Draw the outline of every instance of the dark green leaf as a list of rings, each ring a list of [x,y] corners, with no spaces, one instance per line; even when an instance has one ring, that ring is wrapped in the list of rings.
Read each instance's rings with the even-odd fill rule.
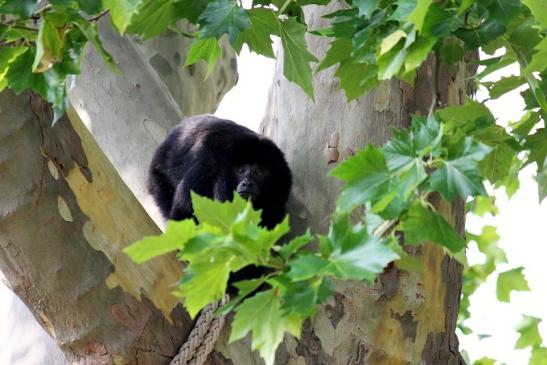
[[[284,69],[284,75],[289,81],[293,81],[298,85],[313,99],[312,71],[309,63],[318,61],[316,57],[311,54],[307,49],[304,35],[307,27],[299,23],[293,18],[283,22],[279,23],[279,31],[284,52]]]
[[[117,73],[121,72],[118,67],[112,56],[106,50],[99,36],[97,25],[98,24],[89,22],[83,18],[80,17],[73,20],[73,21],[78,27],[85,36],[92,44],[96,52],[100,55],[107,65],[111,70]]]
[[[186,19],[192,23],[196,24],[201,14],[204,12],[211,0],[174,0],[173,3],[174,19]]]
[[[172,0],[144,0],[137,13],[132,16],[129,24],[126,29],[128,32],[140,35],[144,39],[148,39],[163,33],[172,22],[173,20],[174,12]],[[135,10],[132,6],[129,10],[133,11]],[[125,20],[121,22],[122,26],[126,22]]]
[[[278,35],[279,27],[278,22],[279,22],[274,12],[271,9],[260,8],[256,9],[251,9],[248,13],[251,26],[241,32],[237,40],[232,47],[239,53],[244,42],[245,44],[246,42],[250,50],[267,57],[275,58],[272,45],[271,35]]]
[[[487,154],[491,152],[491,148],[481,143],[474,142],[472,138],[466,137],[450,149],[448,158],[442,162],[442,166],[437,169],[430,177],[430,189],[437,191],[446,199],[450,201],[454,199],[457,195],[464,199],[469,196],[486,195],[481,176],[477,163],[485,158]]]
[[[323,275],[329,272],[331,263],[329,261],[322,258],[316,255],[310,253],[308,254],[304,254],[295,259],[290,262],[290,270],[288,275],[292,280],[297,281],[305,280],[313,278],[319,275]]]
[[[458,62],[462,60],[464,55],[464,50],[458,42],[454,41],[449,41],[443,45],[440,51],[440,54],[444,62],[449,65],[453,65]]]
[[[331,171],[331,175],[347,182],[337,202],[337,210],[341,212],[348,212],[357,206],[365,203],[371,199],[380,196],[386,192],[388,184],[391,178],[381,149],[369,145],[354,156],[341,163],[338,167]]]
[[[380,2],[380,0],[354,0],[353,2],[353,6],[358,8],[359,11],[359,15],[368,18],[370,18],[373,12],[377,9]]]
[[[547,195],[547,162],[545,162],[542,168],[538,167],[538,171],[536,176],[533,178],[536,180],[538,187],[538,194],[539,202],[540,204]]]
[[[235,1],[229,0],[217,0],[208,4],[206,9],[201,15],[198,20],[200,27],[200,33],[202,38],[214,37],[218,39],[224,34],[228,34],[228,38],[233,45],[235,43],[241,31],[251,27],[248,12],[237,5]]]
[[[433,242],[445,247],[453,253],[457,253],[465,247],[465,240],[457,233],[453,227],[449,225],[441,215],[424,207],[419,201],[412,205],[407,214],[401,221],[400,228],[404,233],[405,242],[409,244],[420,244],[425,241]]]
[[[453,31],[457,28],[460,21],[458,17],[451,13],[445,10],[435,3],[430,5],[424,20],[421,34],[436,37],[441,37],[445,36]]]
[[[0,13],[12,14],[17,15],[23,18],[29,18],[37,8],[38,2],[37,0],[3,0],[0,4]]]
[[[475,49],[481,46],[486,44],[490,41],[494,39],[504,33],[506,29],[503,25],[491,20],[487,20],[482,24],[480,28],[470,29],[463,29],[461,28],[455,32],[455,35],[463,41],[464,41],[467,49]]]
[[[345,38],[338,38],[332,42],[328,51],[326,55],[317,67],[316,72],[319,72],[332,66],[338,63],[341,63],[350,57],[352,49],[352,40]]]
[[[508,92],[509,92],[525,84],[527,80],[522,76],[511,76],[507,77],[504,77],[499,80],[495,82],[489,83],[484,83],[484,85],[489,86],[489,94],[492,99],[496,99]]]
[[[302,323],[301,317],[295,315],[287,316],[282,313],[280,299],[274,290],[268,290],[257,294],[251,298],[247,299],[237,308],[235,317],[232,326],[232,330],[229,342],[233,342],[245,337],[247,333],[252,332],[252,342],[251,346],[252,350],[258,350],[267,365],[273,365],[276,348],[283,339],[284,331],[290,332],[293,336],[299,336]]]
[[[377,74],[378,74],[378,68],[376,65],[355,63],[350,60],[342,63],[334,75],[340,79],[340,86],[344,91],[348,101],[354,100],[380,84]]]

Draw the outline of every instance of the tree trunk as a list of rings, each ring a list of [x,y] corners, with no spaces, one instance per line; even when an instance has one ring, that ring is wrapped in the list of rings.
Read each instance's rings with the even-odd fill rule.
[[[8,92],[1,95],[1,117],[7,127],[0,135],[0,252],[0,269],[4,270],[4,279],[17,293],[58,342],[70,359],[94,359],[103,352],[102,361],[125,358],[128,362],[152,358],[154,363],[166,362],[169,356],[185,339],[187,319],[177,306],[177,321],[159,331],[157,324],[168,319],[175,303],[168,286],[178,280],[179,264],[169,260],[161,270],[155,269],[161,262],[152,263],[149,268],[126,264],[126,256],[118,249],[146,235],[159,233],[158,229],[147,217],[138,203],[142,204],[159,225],[164,223],[145,188],[146,170],[154,150],[170,129],[186,115],[214,111],[223,96],[235,83],[237,78],[234,53],[227,50],[209,79],[204,80],[206,65],[201,63],[189,68],[182,68],[189,40],[169,32],[143,44],[114,33],[108,19],[102,19],[101,37],[123,71],[121,75],[112,73],[97,54],[90,48],[70,95],[73,108],[69,115],[78,128],[76,133],[66,118],[51,131],[42,115],[41,128],[30,110],[29,95],[16,97]],[[112,289],[118,284],[139,301],[141,293],[139,275],[148,281],[141,291],[158,302],[148,303],[137,311],[139,320],[149,318],[148,312],[158,316],[156,308],[163,310],[163,319],[149,322],[159,334],[142,333],[141,346],[122,336],[114,340],[116,332],[110,329],[112,316],[104,314],[104,308],[112,303],[105,301],[100,308],[89,308],[92,304],[78,299],[79,304],[65,314],[59,309],[74,303],[65,296],[81,291],[80,281],[90,288],[101,284],[110,271],[120,263],[120,257],[124,259],[120,270],[126,276],[117,283],[116,275],[110,275],[108,285]],[[0,362],[4,359],[11,364],[63,364],[62,356],[42,334],[22,303],[14,298],[9,306],[10,291],[3,289],[3,304],[10,312],[4,320],[9,328],[26,326],[25,336],[4,349]],[[86,216],[83,225],[41,217],[58,211],[58,206],[66,212],[67,203],[73,204]],[[48,140],[59,144],[52,157],[40,153],[41,143],[37,133],[47,130],[51,135]],[[43,271],[38,269],[44,264],[69,274],[71,280],[44,281]],[[66,328],[63,322],[74,322],[74,326],[100,328],[109,333],[102,337]],[[163,355],[160,360],[143,352],[158,346],[149,345],[155,336],[170,345],[161,344],[157,350]],[[96,243],[89,236],[89,228],[108,247],[91,247],[106,254],[107,260],[88,246]],[[75,168],[93,181],[76,181],[64,176]],[[88,166],[88,151],[101,161],[94,169]],[[77,202],[56,198],[59,188]],[[36,223],[45,225],[43,229],[32,232],[25,227]],[[94,148],[82,152],[80,138]],[[125,296],[118,292],[111,302],[121,303]],[[21,287],[21,280],[32,286],[33,292]],[[76,311],[86,311],[87,315],[72,319]],[[48,169],[60,179],[50,182]],[[44,191],[53,191],[50,199],[45,199]],[[66,247],[74,247],[74,252],[66,256]],[[43,257],[46,248],[55,258]],[[108,288],[103,285],[100,296],[105,296]],[[88,300],[97,300],[96,295],[87,295]],[[70,204],[70,215],[77,216]],[[55,300],[43,299],[56,294]],[[122,325],[116,331],[127,331]],[[109,353],[112,345],[117,349]],[[65,149],[70,144],[71,152]],[[13,214],[18,217],[15,224]],[[103,344],[109,351],[103,351]],[[87,270],[80,268],[83,263]]]
[[[276,364],[330,365],[335,364],[412,364],[451,365],[462,364],[455,329],[459,305],[462,275],[461,265],[445,255],[439,245],[425,244],[418,254],[424,269],[422,273],[411,273],[398,270],[395,266],[389,267],[373,285],[351,282],[338,283],[337,292],[312,320],[306,323],[299,340],[287,337],[285,342],[277,351]],[[345,148],[360,148],[369,143],[381,146],[390,135],[392,128],[408,127],[411,113],[426,115],[432,99],[432,92],[437,89],[441,103],[452,105],[463,103],[466,92],[465,81],[467,75],[465,65],[450,71],[442,66],[439,71],[438,89],[434,87],[435,60],[432,56],[419,71],[414,88],[399,81],[385,82],[375,91],[350,103],[338,88],[332,69],[320,73],[314,77],[315,102],[311,101],[303,91],[283,77],[281,67],[283,60],[280,56],[271,91],[267,115],[261,126],[261,131],[273,138],[284,151],[293,172],[294,181],[293,196],[290,209],[292,229],[300,232],[309,225],[314,233],[326,233],[341,184],[327,174],[335,165],[326,163],[323,153],[333,133],[339,134],[339,148],[343,156]],[[240,350],[241,343],[227,346],[225,338],[217,344],[217,350],[234,364],[259,364],[258,358]],[[439,209],[462,235],[464,230],[463,203],[459,202],[452,206],[436,204]],[[309,27],[317,29],[327,25],[320,15],[325,13],[325,7],[310,7],[306,14]],[[308,36],[310,51],[320,57],[328,50],[329,41],[322,38]],[[329,11],[335,10],[336,4],[330,6]]]

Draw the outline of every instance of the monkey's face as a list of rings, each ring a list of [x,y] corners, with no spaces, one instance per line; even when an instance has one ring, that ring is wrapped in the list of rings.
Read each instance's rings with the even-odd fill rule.
[[[235,174],[237,183],[236,192],[245,199],[249,199],[252,201],[256,201],[260,194],[263,183],[268,178],[269,172],[264,166],[256,164],[243,164],[235,168]]]

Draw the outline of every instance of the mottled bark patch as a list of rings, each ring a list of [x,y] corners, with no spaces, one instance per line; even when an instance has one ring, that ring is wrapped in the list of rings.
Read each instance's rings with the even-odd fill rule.
[[[296,353],[301,356],[303,356],[307,365],[330,365],[335,363],[333,358],[324,352],[320,339],[315,333],[314,329],[309,320],[306,320],[302,328],[301,338],[298,342],[296,349]]]
[[[344,314],[344,305],[343,301],[345,297],[343,294],[336,292],[333,297],[334,299],[334,305],[327,304],[325,308],[326,313],[332,325],[336,329],[338,324],[342,318]]]
[[[412,314],[410,310],[407,310],[402,316],[398,313],[394,313],[394,318],[400,322],[403,338],[409,338],[413,343],[416,337],[417,329],[417,322]]]
[[[383,297],[387,299],[392,298],[396,293],[399,286],[398,270],[395,266],[393,262],[385,268],[383,272],[379,277],[384,290]]]

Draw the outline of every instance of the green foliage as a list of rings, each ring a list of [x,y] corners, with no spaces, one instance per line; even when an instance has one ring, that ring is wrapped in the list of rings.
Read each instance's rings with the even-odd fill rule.
[[[332,175],[344,182],[327,236],[315,236],[309,231],[282,246],[280,240],[289,230],[287,219],[270,231],[258,226],[260,216],[248,203],[236,197],[233,203],[219,203],[192,195],[198,224],[191,220],[170,224],[162,237],[148,237],[126,250],[138,263],[175,250],[186,265],[185,274],[176,291],[192,315],[224,294],[229,274],[251,263],[271,270],[264,277],[233,284],[240,292],[221,312],[236,311],[232,340],[252,332],[252,345],[271,364],[276,347],[285,331],[297,336],[303,320],[313,315],[316,309],[333,291],[331,279],[372,281],[393,260],[400,269],[417,269],[416,260],[398,245],[402,234],[408,244],[420,244],[425,241],[439,245],[461,261],[465,241],[429,202],[440,199],[450,202],[456,199],[468,199],[468,209],[479,215],[498,212],[484,185],[485,181],[495,188],[504,186],[510,196],[519,188],[518,173],[525,165],[535,165],[539,200],[547,197],[547,133],[545,127],[547,104],[547,6],[544,0],[439,0],[353,0],[345,8],[324,16],[331,23],[324,29],[309,29],[301,7],[311,4],[326,6],[327,0],[258,0],[246,7],[233,0],[52,0],[39,6],[35,0],[0,0],[0,91],[7,87],[19,93],[30,89],[52,103],[56,119],[66,111],[66,82],[78,74],[86,45],[90,44],[112,70],[118,72],[117,64],[102,42],[97,21],[109,13],[110,23],[118,32],[147,39],[177,28],[183,19],[195,25],[194,39],[187,53],[186,66],[202,61],[208,62],[207,78],[223,54],[219,42],[224,36],[237,53],[246,44],[251,51],[273,58],[272,37],[278,37],[283,48],[283,72],[286,78],[300,86],[307,95],[314,98],[313,75],[332,67],[348,100],[356,99],[390,78],[413,84],[417,69],[429,58],[456,68],[467,55],[481,49],[489,56],[475,62],[483,67],[473,81],[495,99],[518,89],[525,103],[524,118],[502,129],[484,103],[468,100],[463,105],[434,110],[439,100],[432,100],[428,117],[414,116],[409,129],[393,131],[393,137],[382,147],[368,146],[334,168]],[[469,297],[506,258],[497,245],[498,235],[493,227],[485,226],[480,234],[467,234],[468,241],[474,241],[486,258],[484,263],[465,268],[460,327],[468,332],[463,322],[468,315]],[[498,281],[498,298],[506,301],[511,291],[528,289],[520,267],[500,274]],[[330,39],[330,49],[320,60],[310,52],[306,43],[309,35]],[[518,344],[532,346],[531,364],[544,364],[546,348],[527,339]],[[493,82],[485,78],[511,65],[518,65],[518,73]],[[309,242],[318,242],[320,251],[306,250]]]
[[[510,302],[510,293],[513,291],[526,291],[530,290],[527,282],[522,272],[524,268],[521,267],[500,273],[498,277],[497,284],[497,297],[499,301],[504,302]]]

